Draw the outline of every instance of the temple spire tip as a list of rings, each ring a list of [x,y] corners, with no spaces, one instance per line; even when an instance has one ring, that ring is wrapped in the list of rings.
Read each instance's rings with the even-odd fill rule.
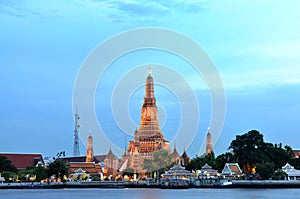
[[[149,69],[148,67],[148,75],[150,76],[152,72],[150,67]]]

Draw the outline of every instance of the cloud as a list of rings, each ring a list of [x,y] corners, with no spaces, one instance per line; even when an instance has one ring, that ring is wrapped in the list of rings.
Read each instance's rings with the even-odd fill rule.
[[[31,1],[21,0],[17,1],[3,0],[1,1],[0,2],[0,14],[2,14],[14,17],[23,18],[31,17],[35,17],[39,19],[48,18],[52,19],[55,18],[61,18],[64,13],[58,14],[60,7],[63,7],[62,4],[58,5],[44,1],[35,1],[37,2]]]
[[[175,11],[180,13],[181,12],[198,12],[203,9],[205,4],[208,1],[204,0],[184,1],[180,0],[168,1],[150,1],[144,0],[136,1],[120,0],[118,1],[114,0],[112,1],[108,1],[108,4],[113,5],[112,7],[114,7],[120,10],[121,11],[130,13],[135,16],[159,16],[158,14],[163,14],[161,15],[169,14]],[[100,2],[95,0],[94,0],[94,2]]]
[[[4,0],[0,2],[0,12],[3,14],[11,15],[17,17],[23,17],[28,14],[27,13],[26,9],[20,7],[19,4],[19,3],[22,4],[22,1],[16,2],[14,1]]]
[[[164,15],[169,12],[169,8],[161,4],[156,2],[146,1],[142,3],[135,2],[131,2],[129,3],[125,1],[120,1],[115,4],[118,9],[123,12],[127,13],[132,16],[144,16],[142,17],[149,16],[160,16]]]
[[[167,19],[167,17],[177,15],[196,13],[203,12],[206,0],[195,0],[183,1],[179,0],[173,1],[152,1],[142,0],[138,1],[124,0],[112,0],[103,2],[98,0],[93,0],[84,4],[89,4],[88,7],[98,7],[101,11],[106,13],[106,17],[110,19],[109,21],[116,22],[122,22],[126,21],[137,22],[154,22],[159,20],[161,22]]]
[[[178,1],[161,1],[160,4],[166,6],[164,7],[168,7],[172,12],[176,11],[180,13],[189,13],[189,14],[193,13],[197,13],[201,12],[205,10],[205,7],[208,1],[206,0],[186,0],[184,1],[180,0],[176,0]]]
[[[192,0],[184,1],[180,0],[170,1],[152,1],[142,0],[138,1],[126,0],[106,0],[108,1],[98,0],[75,1],[71,4],[63,1],[53,1],[49,2],[41,1],[31,1],[21,0],[17,2],[6,0],[0,1],[0,14],[23,18],[26,17],[35,16],[40,18],[49,17],[64,17],[64,20],[68,19],[71,20],[82,20],[83,18],[87,21],[96,20],[100,20],[112,23],[118,23],[136,25],[154,25],[158,23],[167,23],[168,20],[172,20],[180,18],[183,19],[185,14],[198,13],[203,11],[207,0]]]
[[[38,12],[32,11],[26,8],[25,5],[25,1],[19,0],[21,1],[14,1],[6,0],[2,0],[0,3],[0,12],[3,14],[5,14],[16,17],[25,17],[33,15],[37,16],[41,15]]]

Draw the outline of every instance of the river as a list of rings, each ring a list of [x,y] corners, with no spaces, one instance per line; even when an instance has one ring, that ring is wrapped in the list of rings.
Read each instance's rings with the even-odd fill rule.
[[[94,189],[19,189],[15,190],[9,189],[0,190],[0,199],[87,199],[85,198],[93,199],[97,199],[101,198],[106,199],[172,199],[197,199],[201,198],[208,199],[270,199],[300,199],[300,189],[240,189],[236,188],[232,189],[189,189],[179,190],[157,189]]]

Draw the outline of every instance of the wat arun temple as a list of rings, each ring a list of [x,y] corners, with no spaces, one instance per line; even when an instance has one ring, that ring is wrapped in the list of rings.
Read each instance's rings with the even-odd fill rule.
[[[134,140],[129,142],[128,148],[125,152],[120,163],[126,167],[132,168],[136,173],[143,173],[143,163],[145,159],[153,160],[153,154],[160,150],[166,150],[171,156],[170,144],[164,137],[161,131],[158,120],[158,110],[156,104],[156,99],[154,93],[154,83],[153,78],[151,75],[151,71],[149,68],[148,73],[148,77],[146,78],[145,91],[145,95],[142,107],[141,114],[140,124],[139,129],[136,130],[134,134]]]
[[[116,178],[129,169],[143,177],[149,170],[144,167],[145,160],[150,161],[155,161],[154,155],[161,152],[168,156],[169,162],[165,162],[162,167],[168,166],[172,164],[180,165],[184,166],[191,161],[190,157],[187,154],[185,148],[182,156],[178,153],[175,144],[172,152],[171,150],[169,141],[166,140],[160,128],[158,117],[158,112],[154,90],[154,81],[149,68],[145,86],[145,94],[141,111],[140,127],[134,132],[133,140],[129,142],[128,147],[120,159],[113,152],[111,147],[106,155],[94,155],[93,150],[93,142],[92,133],[90,133],[88,140],[88,146],[86,156],[80,156],[79,151],[78,129],[79,125],[77,123],[79,118],[78,114],[75,114],[74,146],[73,157],[64,158],[68,164],[69,172],[71,173],[79,170],[83,170],[94,176],[102,176],[104,179],[110,177]],[[211,135],[208,129],[207,138],[206,154],[213,153]]]

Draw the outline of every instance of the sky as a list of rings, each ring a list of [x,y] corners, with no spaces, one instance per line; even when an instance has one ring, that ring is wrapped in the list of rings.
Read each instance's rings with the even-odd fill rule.
[[[298,10],[300,2],[296,0],[280,1],[201,0],[147,1],[114,0],[58,1],[21,0],[16,1],[0,0],[0,58],[1,62],[0,85],[0,123],[1,129],[0,152],[37,153],[52,157],[59,151],[65,151],[68,156],[72,156],[74,127],[73,92],[76,80],[85,61],[99,45],[118,34],[139,28],[155,27],[174,31],[191,39],[203,48],[214,64],[222,80],[226,99],[226,116],[220,136],[213,137],[214,150],[217,155],[225,152],[236,135],[243,134],[253,129],[259,130],[264,136],[265,141],[289,145],[296,150],[300,148],[298,137],[300,129],[300,28],[299,24],[300,14]],[[201,155],[206,132],[211,123],[213,107],[210,90],[204,80],[189,63],[174,54],[155,49],[141,49],[121,56],[111,64],[99,80],[95,93],[95,113],[99,126],[95,127],[84,124],[79,130],[81,139],[80,150],[84,156],[87,137],[91,128],[93,136],[97,137],[100,125],[107,139],[112,140],[110,144],[120,156],[121,152],[116,148],[124,148],[139,124],[140,114],[144,92],[143,84],[147,76],[147,67],[153,68],[152,77],[159,82],[155,86],[155,93],[159,110],[160,125],[167,140],[172,141],[170,146],[178,145],[180,154],[186,148],[191,157]],[[182,144],[180,139],[176,140],[177,132],[184,118],[182,107],[189,102],[182,99],[183,90],[176,92],[169,89],[177,73],[188,84],[197,102],[198,107],[188,107],[199,112],[199,115],[190,114],[186,121],[199,117],[196,132],[192,128],[187,137],[191,140]],[[94,143],[96,153],[105,154],[108,150],[107,144],[101,148],[105,141],[95,138]],[[119,106],[124,102],[130,117],[120,117]],[[79,104],[77,108],[78,114],[83,115],[82,122],[90,119],[85,117],[84,108]],[[132,129],[123,130],[117,125],[127,122]],[[129,97],[124,101],[116,96],[123,91]],[[129,84],[127,79],[136,80],[134,85]],[[173,88],[182,86],[178,80]],[[160,83],[167,78],[170,83]],[[163,72],[162,68],[166,69],[170,72]],[[126,86],[132,88],[127,91]]]

